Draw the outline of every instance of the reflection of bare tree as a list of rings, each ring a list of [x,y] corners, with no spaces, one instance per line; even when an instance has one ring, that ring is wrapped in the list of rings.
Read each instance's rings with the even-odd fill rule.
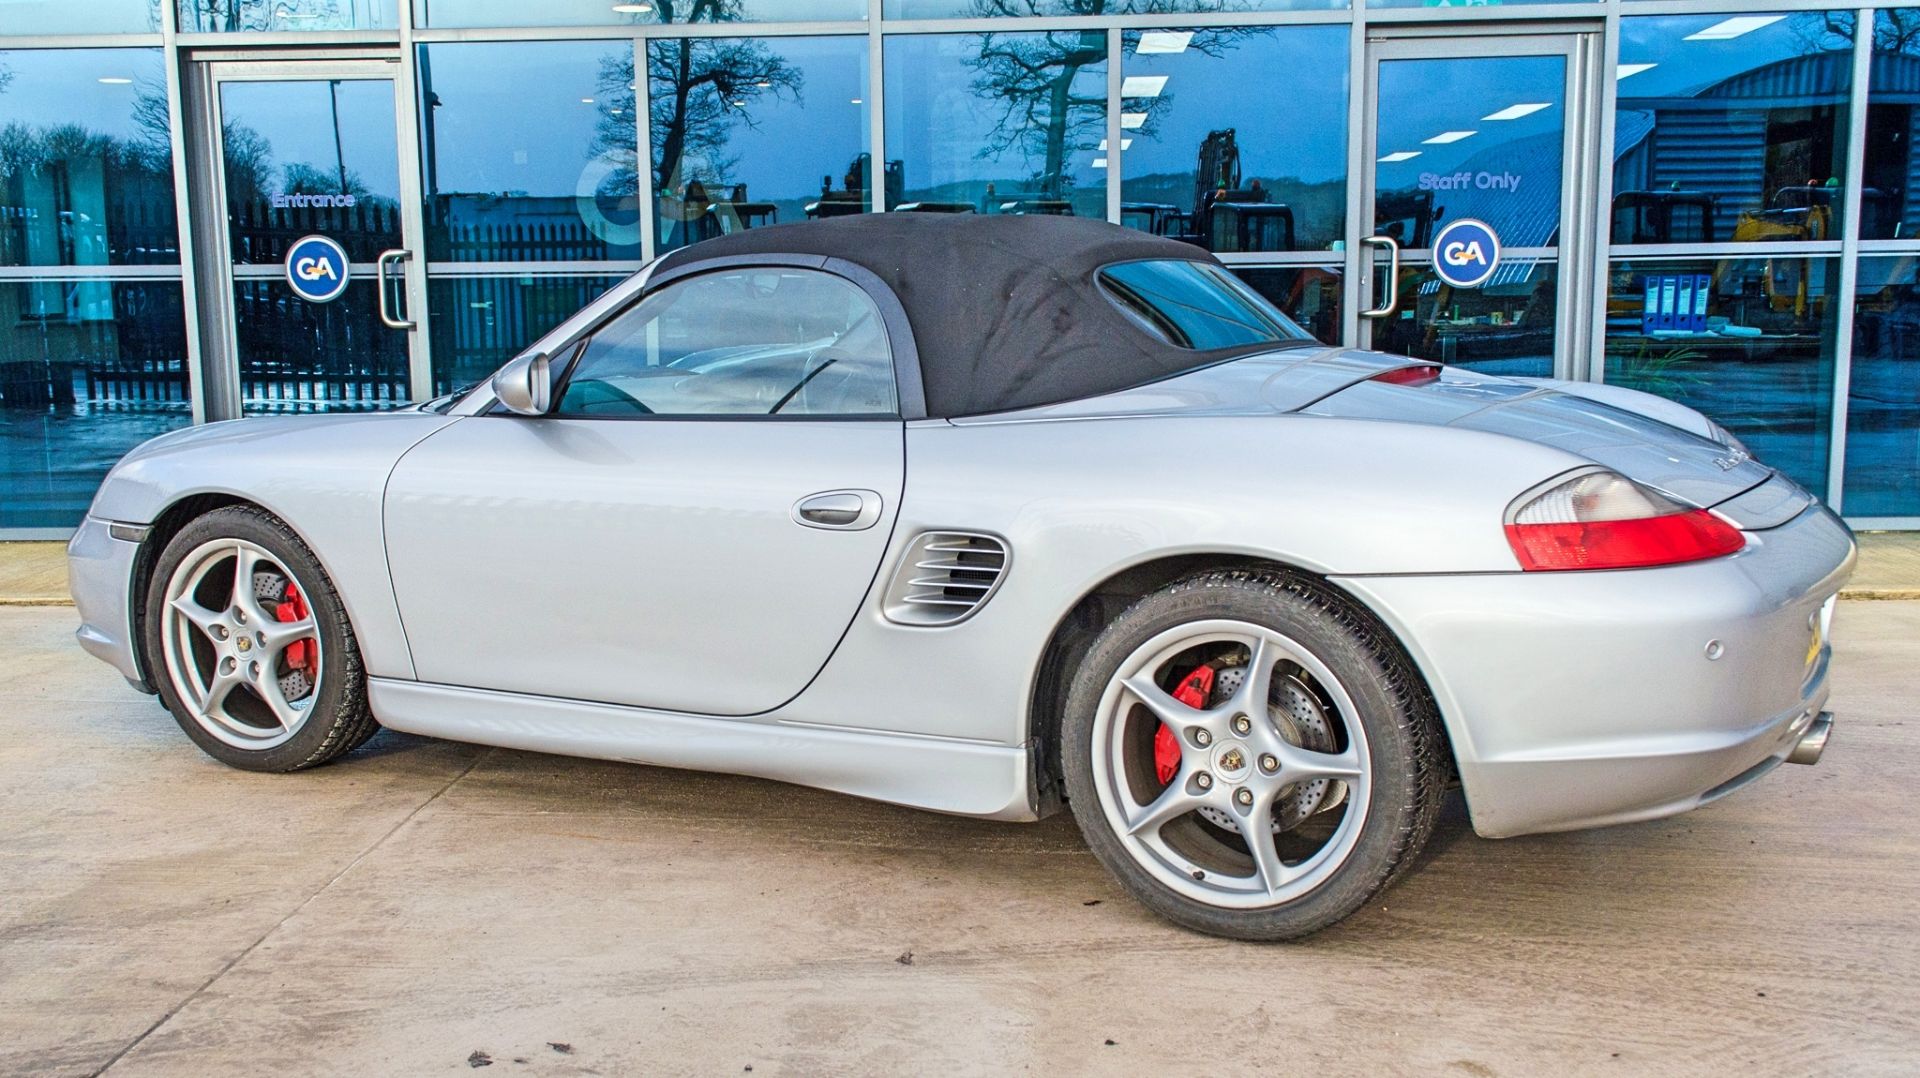
[[[977,97],[998,100],[1001,111],[995,127],[979,155],[994,158],[1011,149],[1038,163],[1030,179],[1043,197],[1061,198],[1072,184],[1066,156],[1074,149],[1092,149],[1105,134],[1105,85],[1074,85],[1085,70],[1106,62],[1105,30],[979,34],[979,55],[966,63],[977,73],[972,88]],[[977,17],[1160,15],[1230,10],[1243,5],[1211,0],[972,0],[970,14]],[[1127,101],[1126,111],[1137,114],[1128,130],[1131,137],[1152,137],[1174,98],[1169,93]],[[1269,32],[1261,28],[1196,29],[1187,49],[1216,57],[1231,49],[1242,37]]]
[[[290,29],[352,29],[356,24],[353,0],[192,0],[182,5],[181,20],[183,30],[199,29],[206,32],[233,32]]]
[[[801,98],[803,74],[759,40],[736,38],[660,38],[646,43],[651,151],[656,185],[661,192],[677,192],[686,182],[729,183],[734,160],[725,156],[725,148],[734,125],[755,126],[750,107],[762,98]],[[630,103],[636,78],[631,59],[624,56],[603,61],[600,82],[602,116],[595,151],[630,157],[635,149],[635,125],[625,109],[615,114],[608,107],[623,91]],[[655,0],[661,23],[719,23],[739,21],[742,0]]]
[[[1800,40],[1803,54],[1851,50],[1856,23],[1853,11],[1829,11],[1807,13],[1795,16],[1790,24],[1793,33]]]
[[[1084,85],[1077,94],[1074,85],[1085,68],[1105,62],[1106,32],[1100,30],[1021,34],[981,34],[979,54],[966,62],[977,72],[973,87],[977,96],[999,100],[1001,112],[994,130],[980,150],[980,157],[995,157],[1010,149],[1018,149],[1029,161],[1037,157],[1041,163],[1032,178],[1045,198],[1061,198],[1070,184],[1065,167],[1068,148],[1092,144],[1104,130],[1105,86]],[[980,0],[988,6],[1004,6],[1004,0]]]
[[[1873,46],[1876,51],[1920,56],[1920,9],[1907,8],[1903,9],[1885,9],[1878,11],[1873,36]]]

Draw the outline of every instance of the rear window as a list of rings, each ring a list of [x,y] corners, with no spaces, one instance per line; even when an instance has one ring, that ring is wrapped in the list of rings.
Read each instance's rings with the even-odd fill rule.
[[[1112,264],[1099,270],[1100,283],[1108,297],[1135,324],[1161,342],[1177,347],[1199,351],[1309,340],[1311,336],[1226,270],[1204,262],[1181,260],[1148,260]]]

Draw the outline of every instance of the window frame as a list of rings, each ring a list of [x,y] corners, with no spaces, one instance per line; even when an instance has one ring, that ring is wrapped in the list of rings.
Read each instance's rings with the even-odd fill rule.
[[[835,422],[897,422],[927,418],[917,350],[904,309],[890,288],[874,274],[846,260],[820,255],[769,254],[722,256],[689,261],[649,276],[642,289],[553,348],[549,354],[566,357],[555,365],[552,398],[558,405],[590,340],[603,329],[667,287],[697,276],[743,269],[806,269],[840,278],[865,295],[878,311],[893,365],[896,408],[889,414],[759,414],[561,415],[554,411],[538,418],[586,421]],[[496,406],[489,414],[501,414]]]

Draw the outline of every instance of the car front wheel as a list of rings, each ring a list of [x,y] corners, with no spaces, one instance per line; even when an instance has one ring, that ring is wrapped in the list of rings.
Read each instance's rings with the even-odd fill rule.
[[[1074,680],[1063,721],[1063,767],[1071,806],[1093,853],[1148,907],[1187,928],[1235,938],[1277,941],[1313,933],[1350,915],[1410,864],[1432,831],[1448,777],[1444,740],[1434,704],[1407,656],[1376,622],[1344,595],[1317,580],[1286,574],[1225,570],[1183,579],[1134,603],[1101,633]]]
[[[305,544],[278,518],[252,507],[228,507],[198,517],[173,537],[158,558],[146,599],[145,652],[162,700],[186,733],[209,755],[239,769],[284,772],[322,764],[356,748],[379,729],[365,700],[365,680],[350,622],[330,580]]]

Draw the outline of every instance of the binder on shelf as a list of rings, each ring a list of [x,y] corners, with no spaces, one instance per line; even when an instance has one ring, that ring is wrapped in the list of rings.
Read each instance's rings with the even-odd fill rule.
[[[1661,293],[1658,317],[1658,329],[1669,330],[1677,329],[1678,297],[1679,276],[1675,275],[1661,275]]]
[[[1673,328],[1677,330],[1692,330],[1692,313],[1696,276],[1689,273],[1675,277],[1677,294]]]
[[[1708,303],[1712,288],[1712,279],[1709,274],[1696,275],[1696,283],[1692,316],[1692,328],[1697,332],[1705,332],[1708,328]]]
[[[1643,296],[1643,305],[1641,321],[1642,334],[1651,334],[1658,326],[1657,307],[1660,288],[1658,276],[1644,274],[1642,278]]]

